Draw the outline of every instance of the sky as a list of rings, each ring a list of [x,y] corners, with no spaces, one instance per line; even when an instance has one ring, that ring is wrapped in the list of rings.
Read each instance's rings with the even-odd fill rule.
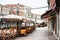
[[[7,4],[17,4],[18,3],[24,5],[29,6],[33,8],[44,7],[44,6],[48,6],[47,2],[47,0],[0,0],[0,4],[4,4],[2,5]],[[36,14],[40,14],[41,15],[46,12],[47,9],[48,11],[48,7],[47,8],[35,9],[31,10],[32,13]]]

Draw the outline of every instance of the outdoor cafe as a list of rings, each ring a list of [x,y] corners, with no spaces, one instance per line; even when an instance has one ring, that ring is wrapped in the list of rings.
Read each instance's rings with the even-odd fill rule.
[[[28,18],[23,17],[15,15],[8,15],[0,17],[1,21],[0,19],[0,39],[5,40],[6,39],[7,40],[18,37],[24,35],[24,36],[34,31],[36,27],[34,21]]]

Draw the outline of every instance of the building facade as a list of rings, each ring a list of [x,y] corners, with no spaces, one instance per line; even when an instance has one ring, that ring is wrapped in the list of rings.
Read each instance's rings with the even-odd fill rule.
[[[38,14],[31,13],[31,19],[32,19],[37,23],[41,23],[42,19],[41,21],[41,16],[42,15]]]
[[[58,40],[60,36],[60,26],[59,25],[60,21],[59,18],[60,20],[59,15],[60,17],[59,13],[60,15],[59,10],[60,6],[59,9],[57,5],[60,4],[58,2],[57,0],[48,0],[48,5],[49,5],[48,9],[49,7],[48,11],[45,11],[47,12],[42,15],[42,19],[43,19],[47,20],[48,28],[55,36],[55,38],[56,36]],[[58,4],[57,4],[57,3],[58,3]]]
[[[16,4],[7,4],[5,5],[1,5],[0,8],[1,14],[5,15],[12,14],[16,15],[21,16],[27,17],[31,15],[28,15],[32,12],[29,11],[31,7],[25,6],[26,5]],[[1,6],[2,6],[2,7],[1,8]]]

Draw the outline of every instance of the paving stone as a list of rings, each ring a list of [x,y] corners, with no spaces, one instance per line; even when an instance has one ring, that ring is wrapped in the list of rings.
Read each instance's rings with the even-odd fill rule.
[[[48,28],[46,27],[39,27],[41,28],[36,28],[36,30],[33,30],[35,31],[31,33],[26,36],[22,37],[19,37],[12,40],[56,40],[56,39],[52,33],[48,31]]]

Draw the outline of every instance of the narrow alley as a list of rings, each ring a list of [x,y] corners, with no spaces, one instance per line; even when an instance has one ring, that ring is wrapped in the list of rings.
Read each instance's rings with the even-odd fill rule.
[[[0,40],[60,40],[60,0],[27,0],[29,1],[25,0],[7,0],[9,1],[5,0],[0,0]]]
[[[12,40],[57,40],[53,35],[53,34],[49,32],[47,27],[43,27],[43,29],[41,26],[40,28],[36,28],[36,30],[32,33],[28,35],[23,37],[19,37]]]

